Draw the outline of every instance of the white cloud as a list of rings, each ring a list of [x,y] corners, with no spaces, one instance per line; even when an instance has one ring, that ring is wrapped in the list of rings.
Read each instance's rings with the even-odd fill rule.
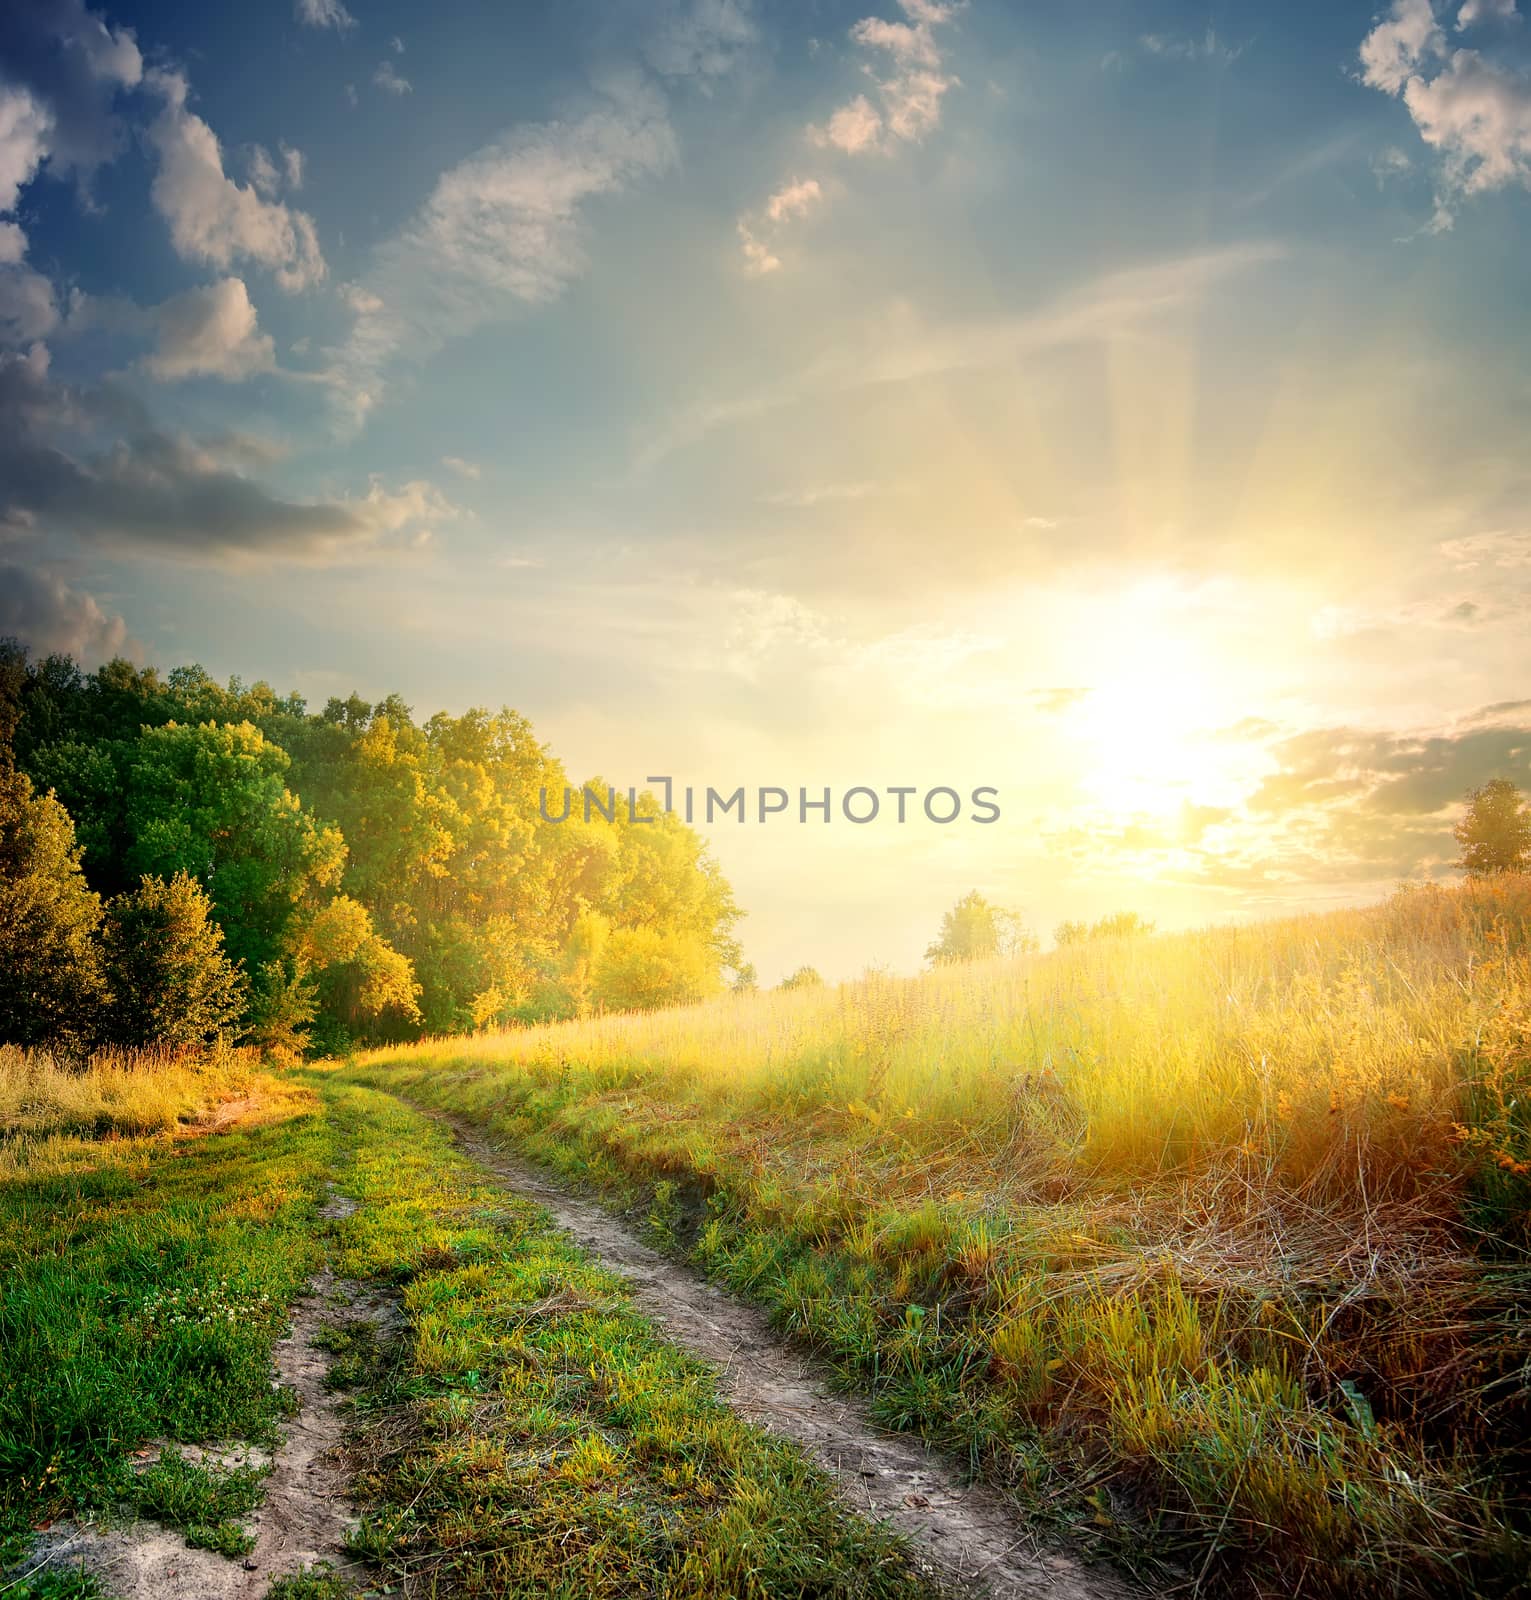
[[[1531,187],[1531,77],[1476,50],[1449,48],[1430,0],[1395,0],[1391,11],[1373,27],[1361,44],[1362,82],[1402,99],[1424,143],[1440,154],[1441,162],[1434,215],[1423,231],[1440,234],[1453,227],[1453,203],[1461,197],[1518,184]],[[1504,21],[1516,17],[1513,6],[1469,0],[1459,13],[1458,28],[1493,18]]]
[[[200,375],[237,381],[253,374],[275,369],[275,355],[272,339],[258,331],[257,314],[241,278],[229,278],[184,292],[161,305],[156,314],[159,336],[157,350],[144,364],[155,377],[169,381]]]
[[[477,481],[481,476],[481,469],[477,464],[460,457],[448,455],[441,458],[442,465],[464,477]]]
[[[1139,45],[1146,54],[1168,60],[1194,61],[1208,61],[1219,66],[1227,66],[1239,59],[1244,49],[1243,45],[1231,45],[1217,34],[1216,30],[1209,26],[1202,35],[1186,35],[1144,34],[1139,38]]]
[[[814,179],[800,180],[794,179],[770,197],[765,208],[767,218],[775,224],[804,215],[822,201],[823,193],[820,184]]]
[[[1423,140],[1443,155],[1448,185],[1466,194],[1476,193],[1516,184],[1531,185],[1531,80],[1488,60],[1477,51],[1459,50],[1452,55],[1448,67],[1431,79],[1416,76],[1406,84],[1403,97]]]
[[[907,22],[870,17],[858,21],[849,32],[852,39],[866,50],[888,56],[893,70],[884,78],[868,67],[882,104],[880,113],[863,94],[837,110],[822,128],[809,128],[810,139],[854,154],[883,147],[883,134],[895,141],[918,141],[939,125],[943,96],[960,81],[945,69],[943,52],[933,30],[952,19],[956,6],[931,4],[929,0],[900,0]]]
[[[305,213],[261,198],[254,188],[239,185],[225,174],[218,139],[206,122],[186,109],[188,85],[179,72],[157,71],[149,75],[148,83],[163,99],[163,108],[148,128],[148,137],[159,158],[159,168],[151,188],[152,203],[169,224],[172,243],[183,259],[202,261],[226,269],[238,258],[249,258],[271,269],[283,290],[296,291],[322,280],[326,270],[312,219]]]
[[[1412,171],[1413,163],[1408,155],[1396,146],[1390,146],[1377,153],[1371,161],[1371,169],[1379,184]]]
[[[745,260],[745,270],[749,275],[760,276],[780,270],[782,263],[766,244],[758,239],[744,218],[737,222],[737,230]]]
[[[376,86],[395,96],[402,96],[413,92],[410,81],[398,73],[391,62],[384,60],[377,67],[373,76],[373,81]]]
[[[10,221],[0,221],[0,265],[18,265],[25,257],[27,246],[26,235],[19,225]]]
[[[588,202],[671,167],[677,151],[664,99],[636,76],[611,80],[598,107],[569,118],[518,127],[441,175],[427,201],[397,235],[379,247],[351,298],[358,315],[348,343],[338,354],[337,370],[343,390],[359,415],[379,399],[378,375],[398,355],[421,357],[518,307],[551,301],[583,270],[582,211]]]
[[[305,177],[305,158],[302,151],[283,143],[279,146],[288,187],[301,190]]]
[[[758,217],[741,217],[736,225],[748,275],[759,276],[780,270],[782,264],[770,234],[778,231],[787,223],[804,216],[822,203],[824,198],[822,187],[816,179],[794,179],[770,196]]]
[[[400,37],[396,35],[391,37],[390,42],[390,46],[396,54],[402,55],[405,51],[405,47]]]
[[[929,24],[910,25],[869,17],[854,24],[850,35],[856,42],[873,49],[883,49],[901,66],[938,67],[941,57]]]
[[[1394,0],[1391,11],[1375,24],[1360,46],[1363,82],[1390,94],[1398,94],[1427,55],[1439,54],[1443,47],[1443,36],[1436,20],[1431,0]]]
[[[249,173],[252,186],[262,195],[270,197],[278,191],[281,180],[276,167],[264,147],[258,144],[251,147],[249,159]]]
[[[0,212],[10,212],[17,206],[20,192],[33,178],[49,152],[49,136],[53,128],[53,113],[25,88],[0,85]]]
[[[296,0],[295,15],[300,22],[316,28],[332,28],[343,33],[357,26],[356,21],[340,0]]]
[[[810,140],[822,147],[837,148],[849,154],[856,154],[877,147],[883,131],[883,119],[864,94],[858,96],[834,112],[823,127],[809,127]]]
[[[1515,0],[1465,0],[1458,14],[1456,26],[1461,31],[1477,24],[1497,22],[1504,23],[1520,20]]]

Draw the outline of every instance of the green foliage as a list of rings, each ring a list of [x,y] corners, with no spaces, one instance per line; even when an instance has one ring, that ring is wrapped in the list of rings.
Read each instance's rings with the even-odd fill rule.
[[[111,1043],[131,1047],[200,1045],[232,1029],[244,1011],[244,978],[224,951],[222,930],[210,919],[210,901],[197,883],[182,871],[169,880],[146,876],[136,890],[117,897],[107,907],[104,928],[105,974],[110,997],[106,1013],[106,1035]]]
[[[177,1451],[164,1448],[155,1462],[132,1476],[123,1498],[137,1515],[183,1531],[190,1546],[212,1550],[232,1560],[248,1554],[256,1540],[238,1523],[261,1503],[266,1470],[248,1467],[216,1468],[189,1460]]]
[[[1472,877],[1531,870],[1531,809],[1518,788],[1509,779],[1495,778],[1468,793],[1466,811],[1453,830],[1462,851],[1458,864]]]
[[[299,911],[319,905],[320,890],[337,886],[345,858],[345,844],[337,830],[317,825],[285,783],[291,759],[250,724],[185,726],[174,722],[143,733],[134,750],[128,777],[126,824],[132,841],[126,858],[135,873],[188,873],[206,885],[231,955],[253,969],[283,953]]]
[[[133,890],[145,874],[168,880],[183,871],[206,889],[228,953],[250,980],[246,1035],[289,1053],[307,1047],[343,1050],[352,1039],[374,1041],[581,1015],[598,1006],[655,1006],[711,992],[742,957],[733,932],[741,913],[699,836],[645,793],[588,811],[577,799],[563,824],[544,822],[539,801],[545,789],[555,810],[569,778],[523,717],[508,709],[436,715],[420,725],[399,697],[333,699],[318,716],[264,684],[216,683],[198,666],[161,673],[117,660],[88,675],[65,656],[33,662],[15,645],[0,654],[0,756],[56,792],[77,821],[87,884],[106,898]],[[596,957],[613,936],[602,970]]]
[[[36,795],[26,775],[0,770],[0,1040],[23,1044],[89,1039],[105,992],[95,935],[101,914],[99,897],[88,888],[80,866],[80,853],[69,814],[52,795]]]
[[[288,958],[262,963],[252,982],[246,1019],[240,1041],[258,1048],[282,1062],[294,1062],[304,1054],[309,1042],[309,1031],[318,1010],[317,986],[299,960]]]
[[[617,1011],[640,1010],[695,1002],[718,990],[718,958],[700,939],[688,934],[665,933],[650,927],[613,930],[605,942],[595,966],[592,985],[593,998],[602,1009]]]

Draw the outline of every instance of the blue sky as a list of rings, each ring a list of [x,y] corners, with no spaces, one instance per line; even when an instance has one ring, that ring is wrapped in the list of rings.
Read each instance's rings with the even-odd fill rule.
[[[622,780],[668,770],[706,784],[998,783],[1006,817],[998,828],[714,833],[762,966],[912,964],[942,907],[974,883],[1050,923],[1130,903],[1176,922],[1366,897],[1400,876],[1447,869],[1451,806],[1467,783],[1527,766],[1528,433],[1531,32],[1511,0],[1353,4],[763,4],[742,0],[419,7],[317,0],[225,7],[32,0],[0,21],[0,622],[38,649],[202,664],[308,694],[399,692],[419,710],[513,703],[576,769]]]

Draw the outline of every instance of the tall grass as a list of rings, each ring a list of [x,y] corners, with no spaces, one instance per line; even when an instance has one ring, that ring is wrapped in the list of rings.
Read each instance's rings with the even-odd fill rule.
[[[1531,1193],[1531,879],[1407,890],[1368,910],[1069,947],[1046,956],[632,1015],[395,1047],[360,1058],[360,1076],[478,1120],[542,1158],[675,1212],[678,1195],[697,1207],[690,1243],[707,1266],[761,1298],[871,1388],[886,1419],[970,1450],[995,1476],[1036,1495],[1052,1474],[1093,1489],[1094,1521],[1214,1572],[1244,1571],[1316,1594],[1486,1592],[1526,1565],[1526,1434],[1531,1412],[1527,1203]]]
[[[181,1052],[102,1050],[81,1062],[48,1051],[0,1045],[0,1135],[34,1137],[51,1134],[97,1137],[113,1133],[130,1136],[155,1134],[208,1115],[223,1100],[247,1093],[255,1079],[259,1060],[249,1052],[216,1051],[200,1057]]]

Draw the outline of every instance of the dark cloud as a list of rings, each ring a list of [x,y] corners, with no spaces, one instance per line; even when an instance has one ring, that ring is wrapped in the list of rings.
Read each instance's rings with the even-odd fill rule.
[[[425,485],[412,485],[393,496],[375,486],[361,501],[306,502],[283,499],[229,465],[237,456],[222,439],[209,444],[163,433],[133,397],[117,387],[74,388],[51,381],[45,362],[36,356],[0,358],[0,524],[72,534],[86,543],[147,549],[210,561],[252,556],[312,561],[333,560],[371,547],[377,539],[420,519],[451,514],[451,509]],[[81,436],[119,435],[109,442],[81,444]]]
[[[1278,812],[1301,807],[1346,803],[1379,817],[1430,816],[1455,804],[1471,788],[1499,774],[1523,781],[1531,778],[1531,716],[1517,724],[1482,725],[1491,712],[1502,718],[1506,705],[1496,708],[1486,708],[1454,732],[1431,736],[1397,735],[1347,729],[1316,729],[1273,745],[1272,749],[1283,769],[1265,780],[1250,802],[1251,811]]]
[[[10,562],[0,562],[0,637],[17,637],[37,654],[68,653],[90,665],[126,652],[130,645],[127,627],[121,616],[107,613],[93,596],[72,587],[58,577]]]

